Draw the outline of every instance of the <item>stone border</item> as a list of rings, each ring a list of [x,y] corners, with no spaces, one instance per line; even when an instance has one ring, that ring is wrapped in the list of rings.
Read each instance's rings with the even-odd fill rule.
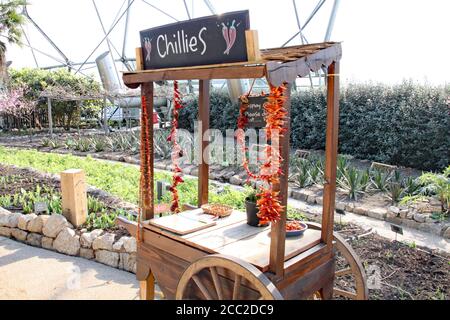
[[[134,237],[123,236],[117,239],[117,235],[98,229],[89,232],[85,229],[81,230],[75,230],[62,214],[49,215],[23,214],[9,211],[0,207],[0,236],[11,238],[30,245],[58,252],[66,255],[77,256],[87,259],[96,261],[109,266],[130,272],[136,273],[136,259],[137,243]]]
[[[425,232],[431,233],[445,238],[450,240],[450,221],[440,222],[436,221],[430,217],[430,212],[422,212],[420,208],[404,206],[369,206],[364,203],[336,197],[336,209],[338,209],[357,214],[366,216],[398,225],[402,225]],[[92,157],[98,159],[127,163],[135,165],[140,165],[139,156],[132,156],[122,153],[90,153],[67,150],[53,149],[46,147],[34,148],[29,148],[43,152],[65,154],[71,154],[77,156],[87,156],[88,154]],[[245,182],[246,173],[243,169],[233,168],[225,168],[213,164],[210,168],[210,179],[238,186],[242,186]],[[322,188],[316,186],[312,186],[305,189],[301,189],[293,187],[289,187],[288,196],[294,199],[302,201],[312,205],[316,204],[323,205]],[[155,159],[154,167],[161,170],[172,171],[172,164],[170,159]],[[198,176],[198,168],[194,165],[184,165],[180,165],[184,174]],[[24,148],[24,145],[18,145],[10,144],[9,147]],[[101,192],[105,192],[98,189]]]
[[[361,202],[348,200],[340,200],[337,196],[336,201],[336,209],[370,217],[376,219],[389,222],[390,223],[404,226],[440,236],[450,240],[450,221],[440,222],[431,218],[430,213],[426,211],[426,205],[421,207],[403,206],[399,206],[379,207],[371,206]],[[312,205],[318,204],[323,205],[322,188],[315,187],[308,189],[302,189],[292,188],[290,195],[294,199],[306,202]]]

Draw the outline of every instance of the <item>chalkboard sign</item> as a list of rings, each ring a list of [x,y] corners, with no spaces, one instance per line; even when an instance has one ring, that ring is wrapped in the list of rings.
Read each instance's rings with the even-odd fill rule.
[[[162,26],[141,31],[140,36],[144,66],[144,70],[177,67],[203,65],[212,64],[239,62],[248,61],[245,31],[250,29],[249,15],[249,11],[247,10],[193,19]]]
[[[264,105],[267,101],[267,96],[255,96],[253,97],[248,97],[249,104],[245,114],[248,120],[247,127],[250,128],[262,128],[266,126],[265,118],[266,114],[264,107]]]

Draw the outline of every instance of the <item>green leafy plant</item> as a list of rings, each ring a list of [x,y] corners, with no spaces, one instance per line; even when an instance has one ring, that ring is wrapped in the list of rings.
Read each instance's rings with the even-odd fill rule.
[[[420,193],[429,196],[436,195],[441,203],[441,209],[442,213],[448,214],[450,205],[450,179],[448,175],[448,170],[446,169],[442,174],[428,173],[422,174],[419,178],[419,183],[422,185]]]
[[[337,180],[337,185],[348,193],[350,199],[357,200],[360,195],[364,194],[367,187],[369,183],[369,180],[365,171],[361,171],[356,169],[352,167],[350,167],[343,170],[342,177]]]
[[[250,186],[247,186],[245,192],[245,200],[249,202],[256,203],[257,201],[257,196],[258,192],[257,189],[254,188]]]
[[[304,188],[310,185],[311,185],[310,175],[309,172],[310,168],[310,164],[308,160],[304,159],[301,159],[298,163],[296,168],[295,169],[294,184],[299,188]]]
[[[388,174],[381,170],[377,169],[371,171],[371,180],[373,187],[377,190],[382,191],[386,191],[387,189],[388,184],[389,180],[389,174]]]
[[[398,182],[390,181],[387,185],[388,196],[392,203],[392,204],[396,204],[397,203],[402,199],[405,194],[405,188],[403,188],[402,183]]]
[[[93,138],[92,141],[92,146],[96,153],[97,152],[102,152],[106,150],[106,143],[104,139],[100,137],[101,138]]]
[[[405,194],[408,195],[416,195],[420,190],[420,185],[416,179],[412,177],[408,177],[403,181],[405,189]]]

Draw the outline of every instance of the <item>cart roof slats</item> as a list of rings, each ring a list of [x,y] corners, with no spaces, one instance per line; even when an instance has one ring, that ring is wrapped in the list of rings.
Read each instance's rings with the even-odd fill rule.
[[[134,88],[145,82],[170,80],[225,79],[260,78],[266,76],[271,83],[277,86],[284,82],[292,83],[297,76],[304,77],[311,71],[317,71],[323,67],[327,67],[334,61],[340,61],[342,53],[340,43],[332,42],[324,42],[315,44],[278,48],[265,49],[261,50],[261,60],[254,62],[245,62],[207,65],[188,67],[172,68],[126,72],[125,71],[123,76],[124,82],[127,86]]]

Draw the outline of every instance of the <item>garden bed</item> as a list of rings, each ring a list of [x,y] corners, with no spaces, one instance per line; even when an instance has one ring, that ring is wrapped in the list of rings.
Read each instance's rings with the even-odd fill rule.
[[[417,181],[420,179],[420,172],[412,168],[378,169],[372,169],[369,161],[360,160],[345,156],[340,156],[338,166],[338,188],[335,208],[343,210],[431,233],[450,239],[450,217],[441,211],[440,204],[429,188],[423,188]],[[33,148],[46,152],[64,154],[71,154],[134,164],[139,164],[139,159],[137,143],[139,131],[115,133],[108,137],[102,134],[90,134],[76,137],[64,136],[44,140],[39,138],[32,144],[24,140],[22,143],[5,143],[20,148]],[[292,198],[314,204],[322,204],[323,162],[323,156],[321,152],[307,152],[309,158],[303,159],[292,153],[290,167],[291,172],[289,194]],[[210,165],[210,179],[235,185],[244,185],[248,175],[242,167],[234,165]],[[165,159],[170,153],[169,146],[165,141],[162,132],[155,134],[155,143],[156,153],[155,168],[171,171],[172,165],[170,159]],[[180,166],[185,174],[196,176],[198,172],[197,165],[182,163]],[[425,189],[425,196],[420,193],[421,189]],[[196,199],[190,199],[192,204]]]
[[[417,247],[413,244],[408,244],[396,241],[390,241],[374,233],[360,237],[368,232],[353,224],[335,224],[335,228],[343,237],[347,239],[359,257],[366,270],[379,270],[379,274],[367,275],[370,281],[372,276],[379,276],[379,289],[369,289],[369,299],[380,300],[445,300],[450,298],[450,256],[435,253],[428,249]]]

